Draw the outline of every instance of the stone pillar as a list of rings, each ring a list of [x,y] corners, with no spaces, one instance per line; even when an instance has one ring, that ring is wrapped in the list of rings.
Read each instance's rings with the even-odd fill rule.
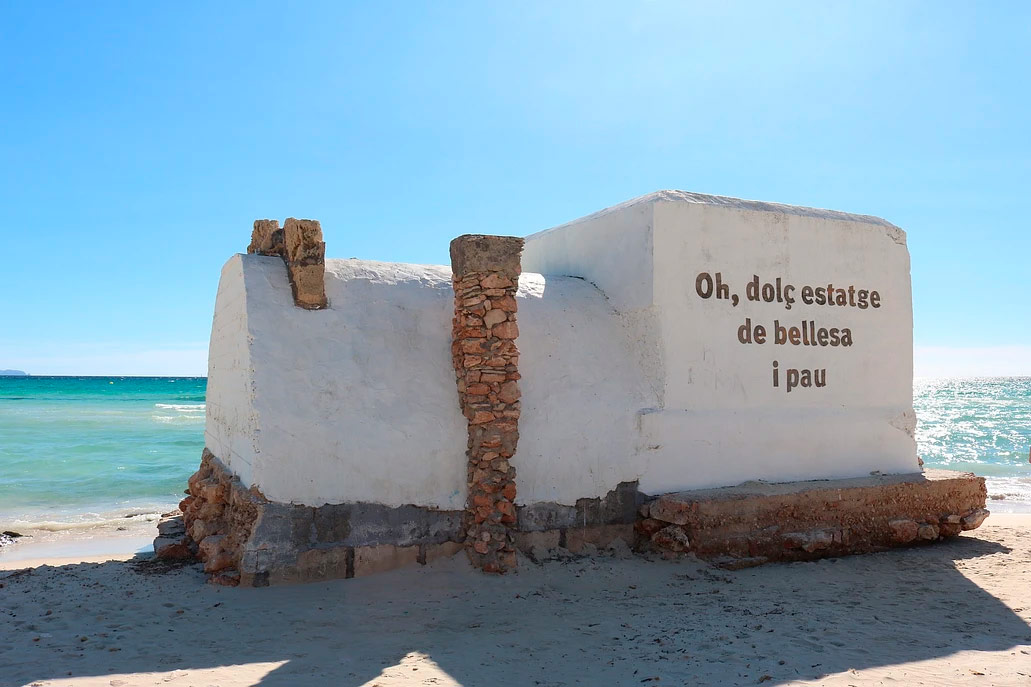
[[[319,309],[327,307],[324,282],[325,260],[325,244],[322,240],[321,227],[319,221],[289,218],[281,230],[277,220],[255,220],[248,253],[282,257],[286,265],[295,305],[308,309]]]
[[[464,234],[450,244],[455,298],[452,351],[461,408],[468,422],[467,469],[468,496],[465,517],[466,550],[472,563],[486,572],[504,572],[516,566],[513,530],[515,524],[516,470],[510,462],[516,450],[520,409],[516,312],[516,300],[523,238]]]

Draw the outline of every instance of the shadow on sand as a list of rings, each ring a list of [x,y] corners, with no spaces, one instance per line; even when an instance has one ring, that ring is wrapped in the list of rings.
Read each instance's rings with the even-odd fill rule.
[[[371,578],[262,589],[230,589],[206,585],[196,567],[144,575],[131,561],[35,569],[1,577],[0,687],[63,679],[69,684],[137,684],[127,673],[152,673],[147,682],[208,685],[254,673],[253,683],[269,687],[373,684],[380,678],[408,676],[413,684],[510,685],[695,684],[779,684],[793,680],[813,680],[842,671],[937,658],[963,650],[1000,651],[1031,642],[1030,627],[1007,606],[963,575],[959,568],[972,558],[987,566],[1027,566],[1030,561],[997,542],[967,535],[919,549],[727,572],[698,563],[598,557],[534,564],[523,560],[519,574],[496,578],[471,572],[461,556],[428,567],[403,570]]]

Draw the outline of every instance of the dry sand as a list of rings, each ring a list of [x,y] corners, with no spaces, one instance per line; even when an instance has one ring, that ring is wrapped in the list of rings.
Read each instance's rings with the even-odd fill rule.
[[[534,564],[524,559],[517,574],[498,577],[474,573],[462,557],[364,579],[261,589],[234,589],[208,585],[195,566],[163,572],[151,561],[83,562],[0,574],[0,685],[164,686],[307,685],[646,685],[1031,685],[1031,515],[993,515],[981,529],[933,546],[810,563],[774,565],[733,572],[718,570],[690,559],[679,562],[602,556]],[[7,563],[20,568],[37,562]]]

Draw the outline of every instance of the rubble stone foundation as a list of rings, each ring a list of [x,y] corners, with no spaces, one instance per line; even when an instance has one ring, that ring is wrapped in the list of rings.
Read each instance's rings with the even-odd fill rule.
[[[624,542],[639,551],[657,550],[671,556],[691,553],[724,567],[739,568],[777,561],[805,560],[885,550],[889,548],[927,543],[979,527],[987,516],[985,480],[970,473],[934,470],[904,475],[882,475],[853,479],[782,483],[747,483],[739,486],[668,494],[648,501],[635,482],[622,483],[602,498],[581,499],[573,506],[544,502],[518,507],[511,523],[498,518],[477,523],[468,511],[441,511],[415,506],[390,507],[371,503],[331,504],[315,507],[270,502],[256,489],[247,489],[205,448],[200,469],[189,479],[189,494],[181,503],[182,515],[161,520],[154,550],[162,558],[199,558],[215,584],[254,586],[358,577],[450,556],[482,539],[473,539],[468,532],[489,532],[497,543],[486,555],[473,548],[472,562],[487,571],[502,572],[513,567],[516,549],[532,557],[560,548],[579,555]],[[495,540],[493,528],[503,526],[504,540]]]
[[[462,511],[440,511],[416,506],[391,507],[372,503],[328,504],[318,507],[270,502],[256,488],[247,489],[210,451],[204,449],[200,468],[189,480],[188,496],[180,503],[181,514],[159,522],[159,536],[155,541],[155,552],[162,558],[198,558],[217,584],[255,586],[364,576],[416,563],[425,564],[462,550]]]

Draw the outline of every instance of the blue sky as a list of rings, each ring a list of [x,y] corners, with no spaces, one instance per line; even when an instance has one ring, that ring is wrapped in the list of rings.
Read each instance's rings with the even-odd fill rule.
[[[5,259],[0,270],[0,365],[42,374],[202,374],[219,269],[228,256],[245,248],[253,218],[315,217],[321,220],[330,256],[446,264],[448,240],[462,233],[527,234],[654,190],[674,188],[880,215],[907,229],[912,256],[917,374],[1031,373],[1031,308],[1028,304],[1031,240],[1025,207],[1031,186],[1031,5],[1024,3],[689,3],[685,2],[397,3],[0,2],[0,185]]]

